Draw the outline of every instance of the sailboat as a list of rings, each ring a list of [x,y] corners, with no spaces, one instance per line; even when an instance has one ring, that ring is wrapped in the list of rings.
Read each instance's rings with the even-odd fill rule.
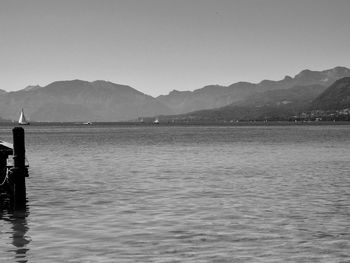
[[[21,125],[28,125],[30,124],[26,119],[25,117],[23,108],[22,108],[20,116],[18,123]]]

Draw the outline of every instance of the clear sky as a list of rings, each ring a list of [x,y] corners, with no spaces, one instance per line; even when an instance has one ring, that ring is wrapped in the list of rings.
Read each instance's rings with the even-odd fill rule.
[[[228,85],[238,81],[257,82],[264,79],[278,80],[287,75],[293,76],[303,69],[321,70],[339,66],[350,67],[350,0],[55,0],[0,0],[0,88],[9,91],[21,89],[29,85],[46,85],[57,80],[81,79],[91,81],[101,79],[131,86],[142,92],[155,96],[165,94],[174,89],[181,90],[194,90],[210,84]]]

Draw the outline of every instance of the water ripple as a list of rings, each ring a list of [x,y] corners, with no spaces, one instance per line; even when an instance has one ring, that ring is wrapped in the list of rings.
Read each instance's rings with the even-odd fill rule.
[[[30,159],[30,177],[27,182],[29,203],[27,213],[19,215],[5,209],[0,210],[0,262],[255,262],[350,262],[350,257],[350,165],[348,161],[350,154],[349,126],[302,127],[298,126],[278,127],[132,127],[122,126],[78,127],[33,127],[27,129],[28,155]]]

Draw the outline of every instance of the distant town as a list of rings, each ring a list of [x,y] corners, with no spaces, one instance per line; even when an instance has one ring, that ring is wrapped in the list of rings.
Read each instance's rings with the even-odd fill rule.
[[[301,114],[297,115],[291,117],[290,120],[303,121],[350,121],[350,108],[345,108],[347,109],[339,110],[327,110],[329,111],[323,110],[313,110],[309,112],[302,112]]]

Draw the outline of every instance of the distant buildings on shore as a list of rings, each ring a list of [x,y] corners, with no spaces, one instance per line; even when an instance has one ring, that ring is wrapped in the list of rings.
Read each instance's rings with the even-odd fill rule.
[[[335,120],[350,121],[350,108],[344,108],[346,109],[338,110],[313,110],[309,112],[303,112],[298,115],[293,116],[290,118],[291,120],[308,121],[331,121]]]

